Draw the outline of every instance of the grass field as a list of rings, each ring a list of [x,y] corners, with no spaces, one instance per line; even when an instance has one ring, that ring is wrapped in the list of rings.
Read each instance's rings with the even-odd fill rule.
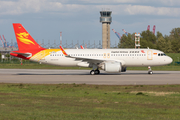
[[[22,84],[0,84],[0,120],[18,120],[22,119],[31,120],[51,120],[60,120],[58,119],[67,120],[90,120],[94,119],[101,120],[113,120],[117,119],[126,120],[166,120],[180,120],[180,85],[171,85],[149,86],[142,85],[130,86],[103,86],[93,85],[79,84],[81,85],[73,84],[44,85]]]
[[[180,53],[167,53],[165,54],[169,56],[173,59],[173,64],[176,64],[174,62],[178,62],[176,61],[180,60]],[[178,58],[179,56],[179,60]]]
[[[76,67],[64,67],[49,65],[43,64],[33,63],[28,64],[30,63],[26,64],[26,63],[22,65],[20,63],[18,64],[0,64],[0,68],[3,69],[89,69],[90,71],[90,68],[86,68]]]

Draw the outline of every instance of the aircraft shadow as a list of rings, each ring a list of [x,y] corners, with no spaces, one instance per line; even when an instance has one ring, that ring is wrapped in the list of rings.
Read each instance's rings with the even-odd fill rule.
[[[55,74],[42,74],[30,73],[19,73],[15,75],[90,75],[88,74],[65,74],[61,73]]]
[[[74,76],[83,75],[91,75],[88,73],[79,73],[81,74],[78,73],[76,74],[72,73],[74,74],[68,73],[56,73],[52,74],[54,73],[50,74],[44,74],[30,73],[19,73],[15,75],[76,75]],[[124,76],[129,75],[150,75],[147,73],[101,73],[98,75],[94,75],[94,76],[109,75],[120,75]],[[151,75],[162,75],[165,74],[163,75],[167,74],[171,74],[169,73],[154,73]]]

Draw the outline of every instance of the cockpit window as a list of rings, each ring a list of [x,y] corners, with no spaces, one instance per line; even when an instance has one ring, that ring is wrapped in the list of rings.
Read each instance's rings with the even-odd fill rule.
[[[166,56],[166,54],[164,53],[158,53],[158,56]]]

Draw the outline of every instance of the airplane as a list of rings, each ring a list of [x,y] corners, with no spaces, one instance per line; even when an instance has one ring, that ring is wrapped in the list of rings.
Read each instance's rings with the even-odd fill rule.
[[[63,49],[61,45],[59,49],[46,49],[40,46],[31,36],[26,30],[20,23],[13,23],[13,26],[19,50],[17,51],[11,51],[10,55],[24,59],[28,60],[45,64],[55,65],[62,66],[70,66],[89,67],[93,69],[90,72],[91,76],[92,75],[100,74],[100,69],[105,71],[108,72],[118,73],[122,72],[126,72],[126,67],[143,66],[147,66],[149,70],[148,69],[148,74],[153,74],[153,71],[151,70],[151,66],[158,66],[170,64],[172,62],[172,58],[168,56],[163,52],[158,50],[152,49]]]

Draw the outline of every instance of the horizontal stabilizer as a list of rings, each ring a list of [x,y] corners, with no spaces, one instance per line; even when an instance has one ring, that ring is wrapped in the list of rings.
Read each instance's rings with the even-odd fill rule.
[[[14,55],[18,56],[16,55],[21,55],[27,58],[32,56],[32,54],[28,52],[15,51],[12,51],[10,54],[14,56]]]

